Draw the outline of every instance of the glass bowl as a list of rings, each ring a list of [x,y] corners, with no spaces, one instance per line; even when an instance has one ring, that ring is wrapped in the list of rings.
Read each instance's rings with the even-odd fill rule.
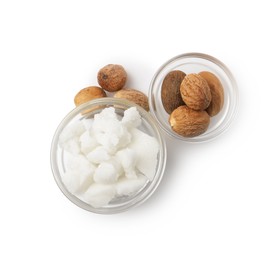
[[[150,110],[158,122],[161,128],[168,134],[173,137],[186,142],[193,143],[208,141],[214,139],[228,129],[236,113],[238,102],[238,91],[236,82],[230,70],[219,60],[211,56],[200,53],[188,53],[179,55],[169,60],[161,66],[155,74],[151,82],[149,90],[149,102]],[[176,133],[172,130],[168,120],[169,120],[169,115],[164,108],[161,99],[161,88],[163,80],[168,73],[174,70],[181,70],[187,74],[192,73],[198,73],[202,71],[208,71],[214,73],[220,80],[224,88],[224,104],[222,110],[215,116],[211,118],[210,124],[206,132],[201,135],[194,137],[184,137]]]
[[[51,147],[51,165],[54,177],[57,184],[60,189],[68,199],[81,208],[95,213],[106,214],[110,214],[125,211],[142,203],[148,199],[154,192],[158,186],[162,178],[165,169],[166,159],[166,145],[156,121],[151,114],[147,112],[142,108],[131,102],[120,98],[101,98],[90,101],[75,108],[64,118],[58,127],[54,135]],[[108,205],[100,207],[94,207],[80,199],[71,193],[64,184],[61,177],[65,172],[65,162],[64,155],[65,151],[59,146],[59,137],[65,127],[79,120],[94,119],[94,115],[101,112],[106,107],[114,107],[119,118],[123,117],[124,111],[131,107],[136,107],[142,118],[142,123],[139,129],[147,134],[156,138],[159,144],[158,161],[156,168],[156,172],[153,179],[145,182],[144,187],[134,194],[130,196],[117,197],[111,201]]]

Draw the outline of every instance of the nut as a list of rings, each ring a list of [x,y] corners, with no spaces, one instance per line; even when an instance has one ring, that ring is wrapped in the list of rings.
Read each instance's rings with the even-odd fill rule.
[[[181,84],[180,89],[181,95],[183,100],[189,108],[191,108],[195,110],[202,110],[206,109],[209,105],[211,101],[211,94],[210,89],[205,79],[203,79],[200,75],[196,74],[188,74],[183,80]]]
[[[188,107],[185,105],[177,108],[171,113],[169,120],[170,125],[173,130],[174,131],[180,135],[186,137],[194,137],[200,135],[206,131],[209,125],[210,121],[210,117],[207,113],[206,111],[199,111],[193,110]]]
[[[206,80],[210,89],[212,98],[211,102],[209,106],[206,110],[207,112],[210,116],[214,116],[218,114],[222,108],[224,103],[224,90],[222,84],[218,78],[213,73],[206,71],[202,71],[204,72],[200,72],[199,75]]]
[[[74,102],[76,106],[80,105],[93,99],[99,98],[106,97],[106,93],[105,92],[102,88],[95,86],[89,86],[91,87],[87,87],[79,91],[76,95],[74,99]]]
[[[180,91],[180,85],[186,75],[184,72],[178,70],[174,70],[174,71],[169,72],[164,79],[162,84],[161,93],[161,97],[163,106],[165,110],[170,115],[172,111],[178,107],[185,104],[181,96]]]
[[[123,88],[126,82],[127,78],[127,74],[124,68],[120,65],[113,64],[109,64],[99,70],[97,77],[99,85],[104,89],[109,92],[112,92],[117,91]]]
[[[142,107],[147,111],[149,111],[148,99],[146,95],[143,93],[137,90],[131,89],[126,88],[126,89],[119,90],[119,91],[114,94],[114,97],[117,98],[123,98],[133,102]]]

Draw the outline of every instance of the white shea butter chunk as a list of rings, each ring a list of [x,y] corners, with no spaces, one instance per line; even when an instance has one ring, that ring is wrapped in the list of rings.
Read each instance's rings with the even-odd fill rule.
[[[157,154],[158,156],[159,149],[159,145],[155,137],[150,136],[139,130],[135,128],[131,130],[132,136],[132,140],[130,144],[129,143],[128,148],[134,151],[136,155],[137,159],[136,164],[136,168],[150,180],[153,180],[154,176],[156,172],[156,168],[158,161]]]
[[[119,121],[115,112],[115,109],[112,107],[108,108],[106,108],[102,110],[99,114],[95,114],[93,123],[91,129],[94,135],[95,134],[100,133],[111,132],[111,127],[115,128],[119,125]]]
[[[100,114],[96,114],[94,118],[94,122],[91,129],[91,135],[95,136],[98,143],[103,146],[111,153],[115,153],[118,149],[127,145],[131,141],[131,136],[126,127],[118,120],[117,115],[114,108],[105,108]]]
[[[130,195],[137,192],[142,188],[143,188],[145,184],[148,180],[144,175],[139,175],[138,178],[133,179],[121,178],[115,185],[116,191],[116,195],[119,196],[123,196]]]
[[[64,172],[66,173],[62,176],[62,180],[63,182],[66,186],[69,191],[70,192],[75,195],[79,195],[78,194],[83,192],[93,183],[92,176],[93,175],[78,174],[75,172]]]
[[[104,161],[106,161],[110,159],[110,155],[109,155],[107,150],[102,146],[97,146],[93,151],[88,154],[87,155],[88,160],[93,163],[98,164]]]
[[[64,129],[61,133],[59,137],[59,143],[62,144],[68,141],[69,140],[79,137],[85,130],[84,124],[80,121],[76,121],[64,128]]]
[[[78,155],[81,151],[79,139],[79,137],[75,137],[73,138],[68,140],[63,143],[60,144],[60,147],[66,151],[72,154]]]
[[[111,161],[112,162],[104,162],[100,163],[95,172],[94,176],[94,180],[96,183],[107,184],[115,183],[117,180],[120,174],[119,168],[116,164]]]
[[[66,172],[61,176],[63,182],[71,193],[76,194],[82,192],[84,192],[93,182],[93,175],[96,168],[93,164],[88,161],[83,155],[73,155],[69,153],[65,153],[65,160]]]
[[[82,122],[84,126],[85,130],[90,130],[92,126],[93,122],[94,124],[94,119],[92,118],[85,118],[87,119],[83,119]]]
[[[83,196],[82,196],[85,202],[96,208],[104,206],[108,204],[115,196],[115,188],[113,185],[109,185],[99,184],[93,183],[84,194]]]
[[[116,157],[119,161],[121,165],[124,170],[125,174],[126,177],[130,179],[133,178],[137,178],[135,166],[136,166],[137,157],[135,151],[129,148],[125,148],[125,149],[120,150],[116,153]]]
[[[87,130],[81,135],[79,139],[80,143],[80,149],[83,154],[87,154],[91,152],[95,149],[98,144],[96,140],[96,138],[91,136],[89,130]]]
[[[136,107],[132,107],[124,111],[124,115],[122,119],[122,124],[129,128],[135,128],[141,125],[142,122],[141,117]]]

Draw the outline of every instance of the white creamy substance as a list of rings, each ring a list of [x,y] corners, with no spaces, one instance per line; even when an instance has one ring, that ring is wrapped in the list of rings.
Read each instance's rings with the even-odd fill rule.
[[[149,135],[138,129],[142,122],[140,115],[135,107],[130,108],[125,111],[123,118],[119,120],[114,108],[110,107],[104,109],[92,119],[85,119],[81,121],[74,122],[64,129],[59,138],[59,145],[64,150],[65,166],[66,171],[61,177],[64,184],[71,193],[94,207],[101,207],[107,205],[111,200],[115,198],[134,194],[142,188],[147,181],[151,181],[156,173],[157,157],[159,150],[157,139]]]

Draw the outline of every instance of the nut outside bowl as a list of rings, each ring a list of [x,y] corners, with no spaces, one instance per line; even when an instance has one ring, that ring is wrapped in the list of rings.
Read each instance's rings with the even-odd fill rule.
[[[110,214],[122,212],[139,205],[145,201],[154,193],[162,178],[164,173],[166,162],[166,145],[161,133],[160,129],[156,121],[151,114],[147,112],[142,108],[131,102],[120,98],[111,98],[105,97],[103,98],[95,99],[81,105],[72,110],[60,123],[53,137],[51,148],[51,166],[55,181],[60,189],[69,200],[81,208],[94,213],[105,214]],[[142,131],[156,138],[159,144],[158,161],[156,169],[156,172],[152,181],[147,181],[143,188],[141,189],[135,194],[129,196],[125,196],[113,199],[108,205],[97,208],[95,208],[78,198],[69,191],[62,181],[61,175],[65,173],[64,156],[64,152],[59,145],[59,137],[65,127],[70,124],[78,120],[85,120],[88,118],[94,118],[94,115],[100,112],[106,107],[114,107],[119,117],[123,116],[125,110],[131,107],[136,107],[142,118],[142,125],[138,128]]]
[[[238,103],[238,90],[236,82],[232,74],[225,64],[210,55],[199,53],[186,53],[174,57],[163,64],[154,75],[151,81],[149,91],[149,105],[151,113],[153,114],[161,128],[169,135],[174,138],[190,143],[198,143],[212,140],[227,130],[236,114]],[[222,109],[216,116],[212,117],[210,124],[206,132],[196,137],[184,137],[174,132],[169,123],[169,115],[164,109],[161,98],[161,89],[163,80],[168,73],[174,70],[181,70],[187,74],[194,73],[198,73],[202,71],[208,71],[213,73],[218,77],[222,84],[224,89],[224,104]]]

